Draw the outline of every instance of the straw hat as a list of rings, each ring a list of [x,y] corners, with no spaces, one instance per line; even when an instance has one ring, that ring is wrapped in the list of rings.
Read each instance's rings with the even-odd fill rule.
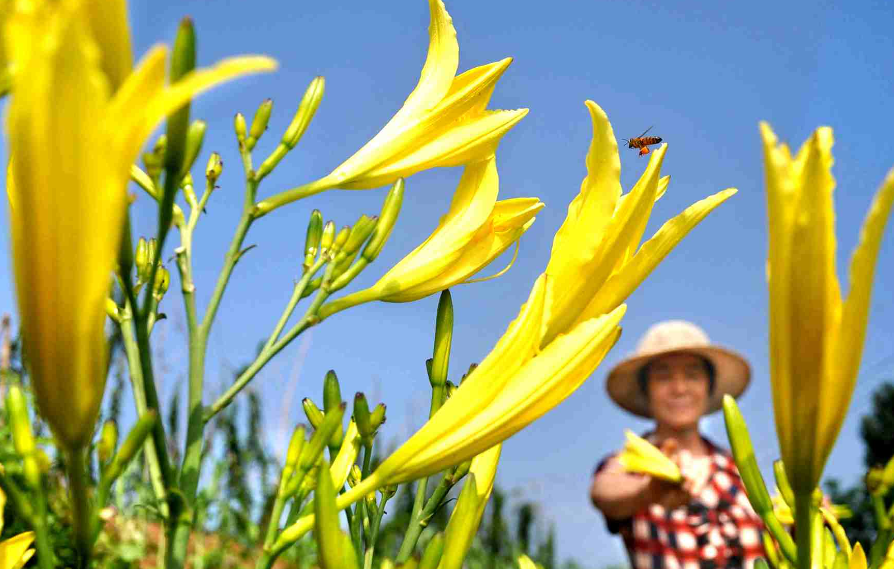
[[[749,364],[744,357],[729,349],[711,344],[706,333],[693,323],[680,320],[671,320],[656,324],[649,328],[638,344],[636,353],[616,365],[608,375],[606,386],[609,395],[621,407],[636,415],[651,418],[647,398],[640,388],[638,377],[640,370],[657,356],[673,353],[691,353],[704,357],[715,366],[715,387],[709,398],[707,413],[712,413],[722,408],[722,398],[726,393],[738,398],[744,391],[750,380],[751,373]]]

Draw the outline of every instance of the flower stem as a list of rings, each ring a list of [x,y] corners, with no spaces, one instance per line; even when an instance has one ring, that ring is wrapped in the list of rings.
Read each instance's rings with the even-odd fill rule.
[[[322,178],[313,182],[284,191],[257,203],[254,208],[253,215],[255,219],[263,216],[278,208],[293,202],[316,194],[332,188],[331,182],[325,178]]]
[[[812,498],[810,494],[796,494],[795,499],[795,528],[797,548],[797,569],[811,569],[812,556],[820,552],[811,551],[812,535]]]
[[[92,515],[86,478],[85,450],[81,449],[76,449],[67,453],[67,466],[69,483],[70,498],[72,502],[75,540],[79,555],[80,567],[89,567],[92,552]]]

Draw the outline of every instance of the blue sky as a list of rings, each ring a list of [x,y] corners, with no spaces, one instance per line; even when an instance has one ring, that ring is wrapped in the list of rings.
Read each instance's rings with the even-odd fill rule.
[[[894,12],[883,2],[820,3],[816,2],[527,2],[454,0],[447,3],[459,35],[460,71],[509,56],[516,58],[498,85],[490,108],[530,108],[530,114],[505,138],[498,151],[502,197],[538,196],[548,205],[525,236],[516,266],[500,280],[453,289],[456,316],[452,376],[482,358],[512,319],[548,260],[553,236],[582,180],[591,127],[583,101],[592,98],[607,112],[618,137],[636,136],[649,126],[670,145],[662,172],[673,176],[668,193],[656,206],[647,234],[694,201],[730,186],[740,191],[702,223],[630,298],[622,338],[590,380],[566,402],[505,444],[498,481],[540,502],[542,516],[557,525],[560,557],[573,556],[596,566],[625,560],[620,543],[608,535],[586,496],[593,464],[622,443],[624,427],[642,431],[647,425],[612,406],[603,389],[606,370],[633,350],[639,336],[655,321],[681,317],[699,322],[716,341],[748,355],[754,367],[754,382],[741,401],[765,470],[777,455],[767,367],[766,220],[758,120],[768,120],[782,139],[798,146],[817,125],[834,127],[839,273],[846,283],[846,266],[872,195],[894,161],[892,98],[894,91]],[[261,158],[275,146],[309,80],[324,74],[327,94],[303,142],[262,185],[262,196],[321,177],[360,147],[389,119],[415,84],[427,49],[428,7],[424,0],[300,2],[273,1],[181,2],[130,2],[136,54],[142,54],[155,42],[171,40],[181,16],[193,16],[198,30],[200,65],[240,53],[265,53],[280,61],[277,73],[240,80],[201,97],[192,112],[209,123],[205,149],[223,154],[225,173],[195,236],[196,278],[201,308],[206,303],[241,208],[242,176],[231,127],[236,110],[250,116],[265,97],[276,103],[267,136],[257,146]],[[257,377],[253,386],[264,396],[270,445],[280,448],[291,425],[302,420],[301,397],[318,397],[325,370],[336,368],[345,394],[361,391],[390,405],[384,436],[397,443],[422,422],[428,399],[424,360],[430,358],[436,297],[402,305],[372,304],[338,315],[292,344]],[[329,192],[279,210],[253,226],[246,242],[259,245],[238,266],[211,337],[207,383],[213,391],[230,380],[231,369],[244,363],[277,319],[299,271],[306,219],[314,207],[342,225],[378,210],[385,190]],[[848,419],[826,473],[854,483],[862,472],[857,416],[868,407],[871,389],[894,372],[891,323],[894,319],[894,231],[889,227],[882,247],[861,374]],[[367,286],[429,234],[449,204],[460,168],[424,172],[408,179],[405,205],[393,236],[377,261],[351,288]],[[182,384],[186,361],[181,302],[171,293],[162,304],[170,318],[159,325],[158,339],[166,345],[164,399]],[[628,190],[647,164],[633,150],[622,149],[622,183]],[[143,195],[134,214],[135,236],[149,233],[156,224]],[[8,311],[14,301],[9,277],[0,278],[0,311]],[[8,229],[0,231],[0,270],[10,275]],[[724,442],[722,419],[705,420],[705,432]],[[0,226],[7,227],[6,209],[1,207]]]

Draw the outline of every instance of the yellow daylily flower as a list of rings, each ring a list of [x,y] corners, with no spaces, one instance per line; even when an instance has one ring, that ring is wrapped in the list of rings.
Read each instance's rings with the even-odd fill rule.
[[[557,280],[548,329],[542,341],[547,342],[575,324],[610,311],[626,299],[692,228],[721,203],[737,192],[730,188],[697,202],[663,225],[651,239],[640,245],[654,202],[664,194],[670,181],[669,177],[660,178],[660,171],[667,145],[663,145],[652,153],[645,171],[629,194],[622,195],[620,180],[620,157],[613,129],[604,111],[595,102],[587,100],[586,105],[591,115],[593,136],[586,161],[588,174],[582,183],[580,192],[569,206],[567,217],[555,237],[551,256],[546,273]]]
[[[408,302],[430,295],[466,281],[519,240],[522,235],[533,223],[536,215],[545,205],[536,198],[520,198],[497,201],[499,183],[495,156],[467,166],[456,190],[449,210],[431,235],[391,269],[372,287],[346,296],[324,306],[320,316],[325,317],[353,305],[374,300],[393,302]]]
[[[638,436],[628,429],[625,430],[626,443],[624,449],[618,457],[619,462],[626,471],[644,474],[675,483],[681,483],[683,479],[680,469],[670,458],[648,441]]]
[[[9,15],[4,32],[10,57],[17,64],[16,84],[8,115],[11,158],[7,179],[17,296],[30,372],[38,403],[58,439],[68,448],[81,447],[90,439],[105,384],[106,360],[104,329],[107,300],[127,204],[125,191],[131,165],[146,138],[164,116],[183,105],[194,95],[232,77],[251,72],[274,69],[275,63],[268,58],[252,57],[229,59],[211,68],[194,71],[173,85],[165,85],[166,48],[153,47],[136,70],[130,73],[126,56],[108,50],[130,49],[126,22],[111,22],[112,16],[124,17],[124,6],[102,12],[106,1],[38,3]]]
[[[589,377],[620,336],[619,323],[627,308],[622,302],[694,225],[736,190],[726,190],[697,203],[667,223],[637,251],[652,203],[662,195],[667,182],[659,183],[658,170],[667,145],[655,150],[646,173],[631,193],[620,197],[619,176],[617,145],[606,115],[595,103],[588,101],[595,132],[587,159],[588,175],[556,238],[547,271],[538,277],[526,303],[497,344],[432,418],[361,483],[338,497],[338,506],[342,508],[380,487],[425,477],[477,455],[515,434],[563,401]],[[284,531],[276,547],[284,547],[311,529],[313,520],[301,520]],[[577,281],[602,281],[603,289],[582,288]],[[597,262],[581,255],[607,255],[613,262]],[[607,266],[611,269],[593,276]],[[566,289],[576,291],[570,297]]]
[[[849,569],[867,569],[867,560],[861,544],[857,542],[849,559]]]
[[[490,111],[486,108],[498,80],[511,62],[510,58],[474,68],[457,76],[459,48],[452,20],[441,0],[429,0],[431,15],[429,31],[430,41],[427,58],[418,83],[401,108],[374,138],[328,175],[302,188],[300,195],[285,192],[260,202],[255,209],[260,216],[299,197],[332,188],[351,189],[366,189],[384,186],[423,170],[439,167],[469,164],[486,158],[494,153],[501,138],[528,113],[527,109]]]
[[[438,569],[461,569],[466,555],[477,532],[493,487],[502,445],[498,444],[473,458],[469,470],[464,487],[454,508],[445,531],[445,543]]]
[[[537,564],[526,555],[522,554],[517,558],[519,569],[539,569],[540,566]]]
[[[780,523],[787,525],[794,525],[794,513],[791,508],[780,495],[776,495],[771,498],[773,506],[773,512]],[[831,504],[827,506],[820,506],[819,510],[828,523],[829,520],[835,521],[852,517],[853,513],[847,505]]]
[[[843,302],[836,273],[833,192],[835,181],[831,174],[833,137],[831,128],[821,126],[806,142],[794,158],[785,144],[780,145],[768,124],[760,123],[765,158],[769,227],[770,365],[776,427],[783,461],[792,487],[797,495],[809,496],[819,482],[825,463],[840,430],[855,386],[866,330],[874,269],[885,225],[894,201],[894,169],[889,173],[874,200],[862,228],[860,242],[852,257],[850,271],[850,291]]]
[[[34,532],[28,531],[17,535],[0,542],[0,569],[19,569],[25,565],[35,553],[35,550],[30,548],[35,538]]]

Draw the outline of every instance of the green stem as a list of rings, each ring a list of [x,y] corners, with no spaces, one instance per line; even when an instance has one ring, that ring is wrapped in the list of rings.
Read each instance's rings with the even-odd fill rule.
[[[317,194],[334,187],[330,181],[326,178],[322,178],[313,182],[281,192],[271,197],[257,203],[254,208],[253,217],[258,218],[263,216],[280,207],[298,200]]]
[[[79,553],[81,567],[88,567],[92,553],[92,513],[90,505],[89,492],[86,477],[85,453],[83,449],[77,449],[67,453],[67,465],[70,496],[73,512],[73,522],[76,546]]]
[[[250,203],[247,203],[225,257],[224,265],[219,276],[200,327],[202,335],[207,339],[214,319],[219,308],[221,300],[234,268],[240,257],[241,248],[247,233],[254,219],[249,213]]]
[[[262,351],[270,349],[279,337],[285,327],[295,308],[302,297],[305,290],[308,284],[312,278],[327,261],[321,257],[306,271],[294,286],[293,293],[287,305],[275,327],[264,346]]]
[[[797,547],[797,569],[811,569],[811,563],[813,556],[820,552],[811,551],[812,533],[812,495],[795,494],[795,535]]]
[[[35,494],[35,500],[37,504],[37,522],[34,526],[35,530],[35,541],[37,552],[37,559],[40,569],[54,569],[57,565],[55,555],[49,535],[49,529],[46,522],[47,507],[46,498],[41,487]]]
[[[371,569],[373,561],[375,546],[381,524],[385,511],[385,506],[389,498],[387,495],[383,495],[381,502],[371,525],[370,538],[370,544],[365,553],[364,560],[364,569]]]
[[[368,288],[350,294],[332,301],[324,305],[320,311],[320,319],[323,320],[336,313],[355,306],[378,299],[382,295],[379,291],[373,288]]]
[[[132,308],[128,301],[126,310],[128,314],[127,318],[122,318],[120,323],[122,334],[122,340],[130,372],[133,396],[138,416],[143,416],[148,410],[145,387],[140,360],[139,349],[134,339],[134,332],[132,319]],[[146,441],[144,449],[149,471],[151,483],[157,499],[162,518],[167,519],[168,515],[168,510],[166,497],[167,493],[154,438],[150,437]]]

